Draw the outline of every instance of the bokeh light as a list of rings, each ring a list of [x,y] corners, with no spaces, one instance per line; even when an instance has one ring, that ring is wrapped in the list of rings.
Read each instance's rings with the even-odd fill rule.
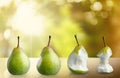
[[[20,44],[21,46],[29,57],[39,57],[42,50],[42,48],[46,46],[48,41],[48,35],[52,35],[51,46],[56,52],[60,57],[68,57],[68,56],[72,51],[76,45],[75,39],[74,38],[74,34],[77,34],[79,42],[85,47],[88,52],[89,57],[96,57],[96,55],[103,46],[103,41],[102,43],[101,37],[104,35],[109,46],[112,48],[113,52],[113,57],[120,57],[120,52],[119,54],[120,46],[120,40],[119,42],[120,36],[120,21],[119,23],[120,10],[119,6],[120,4],[119,0],[48,0],[0,0],[0,52],[0,57],[8,57],[14,47],[16,47],[16,43],[17,43],[16,37],[19,35],[21,38]]]

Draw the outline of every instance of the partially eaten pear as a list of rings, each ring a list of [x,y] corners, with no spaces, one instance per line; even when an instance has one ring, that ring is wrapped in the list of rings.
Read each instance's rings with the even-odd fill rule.
[[[18,37],[18,43],[16,48],[14,48],[9,58],[8,57],[7,67],[9,72],[14,75],[21,75],[27,73],[27,71],[28,71],[30,66],[30,62],[27,56],[23,50],[23,49],[19,47],[19,35]]]
[[[87,64],[88,56],[87,52],[83,46],[79,44],[78,39],[77,41],[77,37],[75,34],[75,40],[76,38],[77,45],[72,52],[68,58],[67,64],[69,69],[74,73],[79,74],[83,74],[88,72]]]
[[[58,73],[60,69],[61,65],[60,60],[58,56],[54,51],[49,45],[50,44],[51,36],[49,36],[48,46],[47,44],[46,48],[45,46],[42,51],[40,60],[38,61],[37,68],[38,72],[44,75],[54,75]]]
[[[109,63],[109,59],[112,54],[112,51],[110,47],[106,45],[106,43],[104,38],[103,36],[104,49],[103,47],[101,51],[100,49],[100,51],[97,55],[100,59],[100,64],[99,62],[98,68],[97,68],[99,73],[109,73],[113,72],[113,68],[112,67]]]

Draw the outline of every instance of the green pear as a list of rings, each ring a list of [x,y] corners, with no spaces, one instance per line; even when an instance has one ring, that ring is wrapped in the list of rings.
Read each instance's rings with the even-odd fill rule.
[[[79,45],[79,43],[77,39],[77,37],[75,34],[75,38],[78,45],[76,46],[68,58],[68,62],[67,63],[68,67],[73,73],[80,74],[87,73],[88,71],[87,64],[88,56],[87,52],[83,46],[81,45]]]
[[[60,69],[61,65],[60,60],[56,53],[54,51],[49,45],[50,44],[51,36],[49,36],[48,46],[47,44],[46,48],[45,46],[42,51],[40,60],[38,61],[37,68],[38,72],[44,75],[54,75],[58,73]]]
[[[8,57],[7,66],[8,70],[11,74],[16,75],[20,75],[24,74],[28,71],[30,66],[30,62],[27,56],[24,52],[22,48],[19,47],[19,35],[18,37],[18,43],[16,48],[14,48],[9,58]]]

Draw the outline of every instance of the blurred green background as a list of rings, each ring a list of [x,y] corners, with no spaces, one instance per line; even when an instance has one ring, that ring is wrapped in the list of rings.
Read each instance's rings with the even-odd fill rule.
[[[72,51],[76,45],[76,42],[74,38],[74,34],[77,34],[78,39],[80,44],[84,46],[86,49],[90,57],[96,57],[96,55],[99,51],[103,47],[102,36],[105,36],[106,41],[108,45],[112,48],[113,52],[113,56],[111,57],[120,57],[120,21],[119,23],[120,17],[120,9],[119,4],[120,6],[120,1],[118,0],[0,0],[0,57],[8,57],[10,54],[13,48],[16,47],[17,43],[17,38],[18,34],[21,38],[20,43],[20,45],[24,50],[29,57],[39,57],[42,50],[42,48],[46,46],[48,41],[48,35],[52,36],[51,44],[50,44],[52,48],[53,48],[60,57],[68,57],[68,56]]]

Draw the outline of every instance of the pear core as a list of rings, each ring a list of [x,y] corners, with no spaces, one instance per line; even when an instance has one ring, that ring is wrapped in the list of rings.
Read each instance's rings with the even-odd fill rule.
[[[112,51],[110,47],[107,46],[105,47],[99,52],[97,56],[100,58],[100,62],[98,66],[98,68],[97,68],[99,73],[109,73],[113,72],[113,68],[112,67],[109,63],[109,59],[112,54]]]

